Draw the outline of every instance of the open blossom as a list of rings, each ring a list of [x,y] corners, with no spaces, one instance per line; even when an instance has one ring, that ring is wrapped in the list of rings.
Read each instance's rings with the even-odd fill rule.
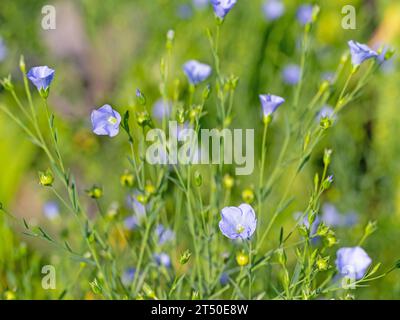
[[[223,19],[230,11],[234,6],[236,4],[237,0],[211,0],[211,3],[213,7],[215,13],[218,17]]]
[[[133,281],[135,277],[136,269],[134,268],[127,268],[124,272],[121,278],[122,283],[126,286],[130,286]]]
[[[183,69],[188,79],[191,84],[196,85],[202,82],[208,78],[211,75],[212,69],[209,65],[201,63],[195,60],[190,60],[184,64]]]
[[[365,60],[378,57],[378,53],[373,50],[366,45],[352,40],[351,39],[348,43],[350,50],[351,57],[353,66],[357,66],[364,62]]]
[[[297,19],[301,25],[305,25],[310,22],[312,21],[313,10],[313,6],[309,4],[305,5],[302,5],[298,8],[297,13],[296,15]]]
[[[34,67],[29,70],[27,74],[27,78],[34,84],[39,91],[48,89],[50,85],[53,80],[55,72],[54,70],[46,66],[37,66],[39,67]]]
[[[284,14],[285,8],[283,2],[280,0],[267,0],[263,5],[263,11],[265,16],[267,20],[271,21],[275,20],[279,18]]]
[[[366,272],[372,261],[368,255],[361,247],[357,246],[358,247],[347,247],[339,249],[337,252],[336,266],[339,272],[343,276],[347,276],[352,277],[356,280],[362,279]]]
[[[166,243],[175,239],[175,234],[172,229],[166,228],[163,225],[159,224],[156,228],[156,230],[155,230],[158,241],[159,244],[161,245]]]
[[[45,203],[43,207],[43,213],[47,219],[53,220],[57,218],[59,216],[60,212],[59,206],[57,202],[51,201],[46,203]]]
[[[222,218],[219,223],[219,227],[222,233],[227,237],[231,239],[247,239],[251,237],[255,230],[257,225],[257,221],[254,210],[250,205],[246,204],[242,204],[238,207],[225,207],[221,212],[221,216]]]
[[[334,109],[330,106],[328,105],[324,105],[318,113],[317,117],[317,121],[320,122],[322,119],[327,118],[334,120],[338,119],[337,118],[337,116],[334,112]]]
[[[156,101],[153,107],[153,116],[160,121],[166,117],[167,117],[170,115],[172,107],[172,103],[168,101],[164,101],[164,99],[160,99]]]
[[[91,118],[92,125],[93,131],[96,135],[107,135],[112,137],[116,136],[119,132],[119,127],[121,120],[121,116],[117,111],[113,110],[111,106],[107,104],[97,110],[92,111]]]
[[[286,101],[281,97],[269,94],[264,94],[266,95],[259,95],[260,100],[264,117],[267,117],[271,115],[275,112],[278,107]]]
[[[300,79],[301,73],[301,69],[298,65],[294,64],[289,64],[283,69],[282,74],[283,80],[286,84],[290,85],[294,85],[298,83]]]
[[[344,214],[340,213],[336,207],[333,204],[327,203],[322,206],[322,219],[323,221],[327,226],[334,227],[352,226],[357,223],[358,218],[357,214],[352,212],[350,213]]]
[[[154,254],[154,258],[156,262],[159,266],[163,266],[167,268],[169,268],[171,265],[171,260],[168,254],[167,254],[163,252],[162,253],[156,254]]]

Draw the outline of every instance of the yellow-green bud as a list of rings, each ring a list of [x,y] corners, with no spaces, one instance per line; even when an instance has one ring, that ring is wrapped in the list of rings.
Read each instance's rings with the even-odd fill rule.
[[[102,188],[101,188],[97,186],[93,186],[92,188],[86,191],[89,197],[93,198],[94,199],[98,199],[102,197],[103,196],[103,192]]]
[[[50,169],[47,169],[46,172],[39,172],[39,181],[40,185],[45,186],[52,186],[54,181],[54,177]]]
[[[237,255],[236,256],[236,261],[238,265],[242,267],[247,265],[249,262],[249,256],[245,253],[242,250],[240,253],[239,251]]]
[[[254,200],[254,193],[252,189],[248,188],[246,188],[242,193],[242,197],[243,201],[244,201],[249,204],[251,204]]]

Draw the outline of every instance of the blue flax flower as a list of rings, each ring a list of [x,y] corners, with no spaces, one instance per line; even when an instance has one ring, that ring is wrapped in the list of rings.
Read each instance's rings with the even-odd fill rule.
[[[156,262],[159,266],[163,266],[167,268],[169,268],[171,265],[171,260],[168,254],[167,254],[163,252],[162,253],[156,254],[154,254],[154,258]]]
[[[97,110],[92,111],[91,115],[91,119],[93,131],[96,135],[107,135],[111,137],[116,136],[119,132],[119,127],[121,120],[121,116],[117,111],[113,110],[111,106],[107,104]]]
[[[156,228],[156,234],[158,241],[159,245],[162,245],[166,243],[175,239],[175,234],[172,229],[166,228],[163,225],[159,224]]]
[[[259,95],[260,100],[264,117],[267,117],[271,115],[275,112],[278,107],[286,101],[281,97],[269,94],[264,94],[266,95]]]
[[[8,51],[3,39],[0,36],[0,62],[4,60],[6,58],[7,54]]]
[[[183,69],[188,79],[191,84],[196,85],[202,82],[208,78],[211,75],[212,69],[209,65],[201,63],[195,60],[190,60],[184,64]]]
[[[43,207],[43,213],[45,217],[51,220],[53,220],[57,218],[59,216],[60,212],[59,206],[57,202],[51,201],[50,202],[46,202]]]
[[[229,13],[234,6],[236,4],[237,0],[211,0],[211,3],[215,12],[216,16],[222,19]]]
[[[348,43],[350,50],[351,57],[353,66],[356,67],[358,66],[366,60],[369,59],[378,57],[378,54],[370,48],[367,45],[356,42],[357,41],[350,40]]]
[[[238,207],[226,207],[222,209],[221,214],[222,218],[219,223],[219,227],[222,233],[227,237],[231,239],[247,239],[251,237],[255,230],[257,225],[257,221],[255,213],[253,209],[250,205],[246,204],[242,204]]]
[[[298,65],[294,64],[289,64],[283,69],[282,74],[283,80],[286,84],[291,85],[295,85],[299,82],[301,74],[301,69]]]
[[[318,112],[317,116],[317,120],[319,123],[322,119],[327,118],[328,118],[335,121],[337,119],[337,115],[334,112],[334,110],[331,106],[327,105],[326,105],[321,108],[322,109]]]
[[[372,261],[368,255],[361,247],[357,246],[358,247],[345,247],[338,250],[337,253],[336,266],[339,272],[343,276],[347,276],[356,280],[363,278],[366,272]]]
[[[172,103],[163,99],[160,99],[156,101],[153,107],[153,115],[157,120],[161,121],[165,118],[169,117],[170,113],[171,115]]]
[[[55,72],[54,70],[46,66],[38,66],[30,69],[27,74],[27,78],[32,82],[39,91],[44,91],[48,90],[49,87],[54,78]]]
[[[302,5],[298,8],[297,13],[296,15],[297,19],[301,25],[305,25],[310,22],[312,21],[313,10],[313,6],[309,4],[305,4],[307,5]]]
[[[263,5],[263,11],[265,16],[267,20],[271,21],[275,20],[279,18],[284,14],[285,8],[283,2],[280,0],[267,0]]]
[[[135,276],[136,270],[135,268],[127,268],[124,272],[121,278],[122,283],[126,286],[127,286],[131,285],[133,281]]]

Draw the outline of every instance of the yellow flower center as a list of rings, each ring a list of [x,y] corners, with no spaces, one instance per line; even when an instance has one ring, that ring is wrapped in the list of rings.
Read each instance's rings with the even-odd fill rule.
[[[236,226],[236,230],[238,234],[242,233],[245,229],[243,225],[239,224]]]
[[[111,125],[115,125],[117,122],[117,118],[116,118],[112,116],[111,115],[108,119],[108,121]]]

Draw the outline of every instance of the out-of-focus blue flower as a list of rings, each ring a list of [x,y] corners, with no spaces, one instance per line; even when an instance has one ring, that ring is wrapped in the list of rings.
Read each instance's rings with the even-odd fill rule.
[[[130,286],[131,285],[133,281],[135,276],[136,270],[135,268],[127,268],[122,275],[121,279],[122,283],[126,286]]]
[[[188,79],[191,84],[196,85],[202,82],[208,78],[211,75],[212,69],[209,65],[201,63],[195,60],[190,60],[184,64],[183,69]]]
[[[282,72],[283,81],[287,84],[290,85],[295,85],[299,82],[301,73],[301,69],[298,65],[292,64],[290,64],[285,67]]]
[[[265,16],[267,20],[271,21],[275,20],[279,18],[284,14],[285,10],[284,3],[280,0],[267,0],[263,5],[263,11]]]
[[[369,59],[378,57],[378,54],[366,45],[352,40],[351,39],[348,43],[350,50],[351,57],[352,63],[354,67],[358,66],[366,60]]]
[[[91,114],[91,119],[93,131],[96,135],[107,135],[111,137],[116,136],[119,132],[119,127],[121,120],[121,116],[117,111],[113,110],[111,106],[106,104],[97,110],[93,110]]]
[[[140,193],[138,190],[134,190],[133,193],[128,195],[127,198],[127,206],[134,211],[135,214],[139,220],[146,216],[146,208],[139,200],[138,202],[138,197]]]
[[[178,7],[178,14],[179,18],[184,19],[189,19],[191,18],[193,14],[192,7],[188,4],[183,4]]]
[[[164,253],[154,254],[154,258],[156,262],[159,266],[165,266],[163,267],[169,268],[171,265],[171,260],[168,254]]]
[[[156,228],[156,234],[158,241],[159,245],[162,245],[166,243],[175,239],[175,234],[172,229],[166,228],[161,224],[159,224]]]
[[[358,218],[357,214],[352,212],[353,213],[344,214],[340,213],[334,205],[329,203],[325,203],[322,207],[322,219],[324,223],[328,226],[333,227],[342,227],[346,226],[348,227],[352,226],[357,223],[358,219]]]
[[[298,8],[297,13],[296,15],[297,19],[301,25],[305,25],[310,22],[312,21],[313,10],[313,6],[309,4],[305,4],[307,5],[302,5]]]
[[[53,80],[55,73],[55,71],[47,66],[38,66],[30,69],[27,74],[27,78],[34,84],[39,91],[44,90],[46,91],[49,87],[51,83]]]
[[[222,218],[219,223],[219,227],[222,233],[227,237],[231,239],[247,239],[251,237],[255,230],[257,225],[257,221],[255,213],[253,209],[250,205],[246,204],[242,204],[238,207],[226,207],[222,209],[221,214]]]
[[[366,272],[372,261],[368,255],[361,247],[357,246],[358,247],[347,247],[339,249],[337,252],[336,266],[339,272],[343,276],[347,276],[356,280],[362,279]]]
[[[193,6],[194,4],[195,8],[200,9],[200,10],[205,8],[209,4],[209,0],[193,0]]]
[[[330,71],[326,72],[324,72],[321,76],[322,80],[329,81],[327,82],[332,83],[335,78],[335,73]]]
[[[124,220],[124,227],[128,230],[134,230],[138,225],[138,218],[134,215],[133,215],[126,217]]]
[[[216,16],[222,19],[227,15],[234,6],[236,4],[237,0],[211,0],[211,3],[215,12]]]
[[[45,217],[51,220],[53,220],[57,218],[59,216],[60,212],[59,206],[57,202],[51,201],[50,202],[46,202],[43,207],[43,213]]]
[[[285,101],[286,100],[281,97],[269,94],[264,94],[266,95],[259,95],[260,100],[264,117],[267,117],[273,114],[277,109],[277,108],[285,102]]]
[[[3,39],[0,36],[0,62],[4,60],[6,58],[8,51]]]
[[[165,102],[164,99],[160,99],[156,101],[153,107],[153,116],[160,121],[167,117],[171,114],[172,105],[169,101]]]
[[[223,275],[221,275],[219,280],[221,285],[224,286],[229,283],[229,275],[225,272],[223,273],[221,274]]]
[[[317,117],[317,121],[320,122],[322,119],[327,118],[331,119],[335,121],[337,119],[337,115],[334,113],[334,109],[330,106],[328,105],[324,105],[318,113]]]

